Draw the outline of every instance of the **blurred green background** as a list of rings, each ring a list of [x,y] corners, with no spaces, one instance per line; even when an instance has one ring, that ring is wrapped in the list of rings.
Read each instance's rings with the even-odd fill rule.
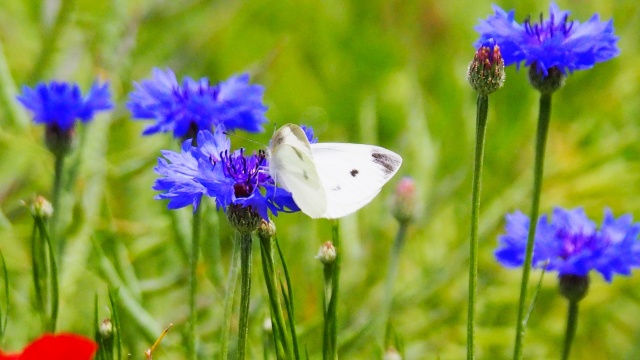
[[[339,317],[340,356],[345,359],[363,359],[381,356],[371,329],[379,312],[390,249],[397,225],[389,212],[389,198],[401,176],[413,176],[419,185],[420,214],[410,228],[395,287],[396,300],[390,317],[407,359],[460,359],[465,355],[468,241],[476,96],[466,82],[466,68],[474,53],[475,25],[492,12],[491,2],[285,0],[281,1],[121,0],[0,1],[0,247],[9,267],[10,293],[9,326],[4,349],[18,350],[42,331],[32,304],[29,239],[33,219],[22,203],[37,194],[49,195],[53,174],[53,158],[42,144],[43,128],[32,125],[28,115],[14,99],[21,85],[54,79],[76,81],[86,90],[96,77],[110,81],[117,107],[79,130],[80,145],[68,163],[76,179],[62,200],[68,240],[61,277],[62,297],[59,329],[92,336],[93,298],[98,293],[101,315],[107,318],[107,286],[118,286],[128,299],[120,303],[125,347],[138,360],[170,321],[176,324],[155,354],[158,359],[181,359],[184,355],[183,335],[187,313],[187,259],[183,241],[188,241],[190,210],[168,212],[165,202],[153,200],[154,167],[161,149],[179,149],[169,135],[140,136],[146,122],[132,121],[124,105],[134,82],[150,76],[153,67],[171,67],[178,75],[220,81],[235,73],[250,71],[253,82],[264,84],[270,122],[264,134],[245,136],[266,145],[276,126],[291,122],[312,125],[321,141],[376,143],[400,153],[404,159],[403,167],[372,204],[341,222],[343,264]],[[617,215],[629,212],[640,221],[640,47],[640,5],[634,0],[600,1],[560,1],[558,5],[582,23],[598,12],[603,19],[613,18],[621,54],[613,60],[571,75],[554,97],[541,210],[548,213],[555,205],[571,208],[581,206],[599,223],[606,205]],[[538,96],[527,84],[526,72],[508,68],[505,88],[490,97],[481,218],[477,339],[479,359],[506,359],[511,357],[521,271],[503,269],[492,258],[505,213],[520,209],[528,213],[532,179],[533,144]],[[640,277],[617,278],[610,285],[594,274],[589,295],[583,300],[572,359],[636,359],[640,357]],[[275,219],[280,242],[292,276],[300,341],[313,359],[320,358],[322,340],[322,267],[314,257],[321,244],[330,238],[330,222],[309,220],[304,214],[285,214]],[[206,216],[208,225],[200,272],[200,349],[204,358],[216,358],[226,277],[233,234],[225,218],[209,206]],[[558,295],[556,277],[547,274],[525,340],[525,359],[559,358],[564,331],[566,301]],[[269,311],[256,246],[249,346],[252,359],[262,355],[262,324]],[[548,11],[548,3],[504,1],[498,4],[507,10],[515,7],[517,21]],[[235,137],[232,145],[256,149],[260,146]],[[540,273],[534,271],[532,289]]]

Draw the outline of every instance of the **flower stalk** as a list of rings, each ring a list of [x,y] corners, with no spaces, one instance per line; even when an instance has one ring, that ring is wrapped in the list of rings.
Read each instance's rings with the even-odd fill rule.
[[[405,242],[407,230],[409,223],[408,221],[401,221],[392,247],[390,260],[387,272],[384,289],[384,297],[382,311],[380,318],[379,332],[382,337],[381,341],[378,342],[383,346],[382,349],[386,349],[388,345],[385,343],[387,338],[386,334],[387,324],[389,320],[394,298],[394,285],[397,275],[402,250]]]
[[[534,179],[532,199],[530,214],[531,223],[529,227],[523,267],[518,310],[518,316],[516,328],[516,334],[514,350],[514,360],[522,359],[523,338],[526,329],[525,312],[528,284],[532,262],[537,221],[539,214],[539,207],[543,176],[545,151],[549,124],[550,120],[552,93],[541,93],[539,109],[539,115],[536,138],[534,170]]]
[[[276,282],[275,269],[273,238],[268,231],[263,231],[263,227],[269,227],[265,221],[258,231],[260,242],[263,273],[269,297],[271,315],[271,319],[275,320],[275,323],[272,323],[272,331],[276,346],[279,348],[280,353],[285,353],[290,360],[298,357],[294,355],[292,347],[289,343],[290,334],[287,330],[281,304],[280,298],[278,294]]]
[[[483,164],[486,127],[488,108],[488,95],[478,94],[477,103],[476,136],[474,165],[472,187],[471,219],[470,234],[470,249],[469,272],[468,305],[467,330],[467,360],[475,359],[475,322],[477,283],[478,269],[478,229],[480,205],[481,181],[481,177]]]
[[[473,89],[477,92],[476,133],[471,205],[469,265],[467,335],[467,360],[475,359],[475,321],[478,266],[478,230],[482,176],[488,107],[488,96],[503,86],[505,79],[504,64],[499,45],[490,37],[480,45],[468,69],[468,80]]]
[[[578,301],[569,301],[568,308],[567,319],[567,323],[564,342],[563,352],[562,356],[562,360],[568,360],[570,355],[571,345],[576,332],[577,327],[578,313]]]
[[[341,256],[339,246],[339,220],[334,220],[332,228],[332,241],[335,248],[337,250],[335,260],[329,264],[325,264],[324,270],[325,280],[324,322],[323,341],[323,360],[333,360],[338,358],[337,349],[337,303],[339,288],[340,262]]]
[[[251,233],[242,232],[240,236],[241,290],[239,321],[238,348],[237,359],[242,360],[245,358],[246,348],[246,340],[248,333],[249,307],[250,303],[251,278],[252,266],[252,254],[251,250],[252,240]]]
[[[34,227],[32,239],[32,258],[35,292],[44,327],[47,332],[55,332],[57,321],[59,305],[59,294],[58,271],[54,249],[52,245],[47,224],[45,218],[39,214],[34,213]]]
[[[50,233],[56,242],[56,249],[58,258],[62,257],[64,246],[63,236],[59,235],[59,228],[58,220],[61,213],[60,198],[61,196],[64,167],[65,154],[55,154],[54,175],[52,193],[52,206],[54,210],[49,223]]]
[[[193,210],[192,235],[192,239],[190,259],[189,294],[189,318],[188,351],[188,358],[192,360],[197,359],[197,350],[196,352],[197,341],[197,268],[200,243],[201,223],[201,219],[202,205]]]

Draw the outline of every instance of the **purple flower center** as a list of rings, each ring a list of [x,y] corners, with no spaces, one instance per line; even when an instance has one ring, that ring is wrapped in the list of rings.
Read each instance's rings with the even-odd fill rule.
[[[595,232],[587,234],[579,232],[575,233],[561,230],[557,233],[558,239],[563,239],[562,246],[558,255],[565,261],[575,255],[588,251],[594,251],[603,246],[602,242],[597,233]]]
[[[539,23],[532,24],[530,15],[524,20],[524,27],[527,34],[538,39],[539,43],[542,44],[545,40],[553,38],[555,34],[560,33],[563,37],[567,37],[570,33],[573,27],[574,23],[573,21],[568,21],[568,14],[565,14],[560,22],[556,23],[554,14],[552,12],[548,21],[544,21],[544,17],[541,13]]]
[[[255,188],[259,183],[259,179],[260,169],[266,166],[266,153],[262,150],[253,156],[247,157],[244,153],[244,148],[238,151],[230,154],[229,151],[225,151],[220,154],[221,161],[223,166],[223,172],[226,177],[231,178],[235,180],[234,189],[234,193],[237,198],[245,198],[251,196]]]

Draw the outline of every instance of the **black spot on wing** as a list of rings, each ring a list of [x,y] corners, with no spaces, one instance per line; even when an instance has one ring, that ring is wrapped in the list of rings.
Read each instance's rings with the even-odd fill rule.
[[[306,170],[303,170],[303,176],[305,180],[308,180],[309,178],[308,174]]]
[[[357,174],[358,176],[359,171],[356,169],[352,169],[350,172],[350,173],[352,177],[356,177]]]
[[[387,154],[381,153],[374,149],[371,155],[373,159],[373,162],[383,167],[386,176],[392,174],[398,167],[400,162],[395,158]]]

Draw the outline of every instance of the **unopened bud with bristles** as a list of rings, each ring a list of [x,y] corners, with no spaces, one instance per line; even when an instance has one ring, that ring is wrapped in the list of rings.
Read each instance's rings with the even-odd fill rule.
[[[319,260],[324,264],[326,265],[331,264],[335,261],[337,254],[336,250],[332,242],[330,241],[326,241],[320,248],[316,257]]]
[[[497,90],[503,86],[505,79],[504,62],[502,58],[498,44],[497,45],[493,39],[489,39],[480,46],[468,68],[468,80],[472,87],[481,95],[487,95]]]
[[[39,195],[30,203],[24,202],[29,208],[32,214],[32,216],[44,219],[47,219],[51,217],[54,211],[51,203],[47,199],[40,195]]]
[[[276,235],[276,228],[275,223],[262,219],[260,225],[258,229],[258,235],[261,239],[264,238],[269,239]]]

